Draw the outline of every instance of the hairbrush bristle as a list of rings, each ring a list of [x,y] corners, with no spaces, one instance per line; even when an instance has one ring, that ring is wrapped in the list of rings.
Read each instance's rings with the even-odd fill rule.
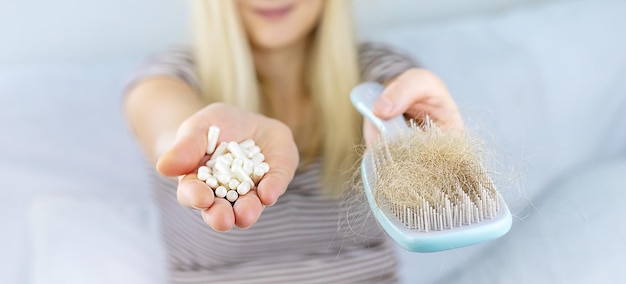
[[[412,123],[408,132],[390,139],[380,139],[372,148],[376,173],[376,182],[374,186],[376,201],[379,206],[388,208],[409,228],[421,231],[446,230],[471,224],[495,217],[500,208],[498,195],[493,182],[484,168],[481,159],[481,144],[479,140],[473,140],[463,131],[441,131],[428,118],[422,126]]]

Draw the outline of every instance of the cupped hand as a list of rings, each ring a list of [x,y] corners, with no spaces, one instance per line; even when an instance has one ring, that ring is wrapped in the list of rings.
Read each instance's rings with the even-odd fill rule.
[[[383,119],[389,119],[399,115],[404,114],[406,118],[414,119],[419,122],[423,120],[427,114],[435,123],[439,128],[450,130],[462,130],[464,127],[463,119],[455,102],[445,86],[444,82],[431,72],[425,69],[413,68],[406,71],[389,82],[387,86],[374,105],[373,110],[374,114]],[[364,120],[364,133],[366,144],[371,145],[379,134],[379,132],[371,122]]]
[[[217,231],[227,231],[236,226],[240,228],[247,228],[251,226],[257,221],[265,206],[273,205],[284,192],[293,177],[299,161],[298,151],[289,127],[279,121],[226,104],[220,103],[214,103],[200,110],[183,122],[178,130],[176,139],[173,146],[161,156],[157,163],[157,171],[166,176],[180,176],[177,191],[177,198],[182,205],[200,210],[204,221]],[[265,157],[265,161],[272,167],[259,182],[256,189],[238,198],[234,205],[222,198],[215,198],[211,189],[203,182],[196,178],[196,171],[208,158],[206,151],[208,141],[207,136],[208,130],[211,125],[217,125],[221,129],[218,143],[224,141],[232,141],[241,142],[251,137],[261,149]]]

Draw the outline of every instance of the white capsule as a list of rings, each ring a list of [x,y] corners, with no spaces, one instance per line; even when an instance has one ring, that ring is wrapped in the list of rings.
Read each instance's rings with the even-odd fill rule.
[[[213,152],[211,157],[210,160],[214,160],[226,153],[227,147],[227,143],[225,142],[221,142],[217,147],[214,152]]]
[[[207,171],[198,171],[197,175],[197,179],[201,181],[205,181],[212,175]]]
[[[227,156],[228,153],[220,156],[215,159],[216,163],[223,163],[229,166],[232,164],[232,156]]]
[[[246,159],[247,159],[248,155],[248,149],[241,147],[240,146],[241,152]]]
[[[215,190],[215,196],[222,198],[226,197],[228,190],[223,186],[218,186]]]
[[[227,148],[230,152],[236,158],[243,159],[241,160],[247,159],[247,157],[243,152],[241,148],[237,142],[236,142],[233,141],[228,143]]]
[[[228,185],[228,184],[232,178],[232,176],[228,173],[220,172],[218,172],[214,174],[214,177],[218,180],[219,184],[224,185]]]
[[[248,150],[248,158],[252,158],[255,155],[261,152],[261,149],[257,146],[256,145],[251,147]]]
[[[246,182],[249,186],[251,190],[252,189],[255,187],[255,184],[249,180],[244,182],[245,184]]]
[[[233,161],[233,157],[232,154],[228,153],[227,153],[216,158],[217,162],[221,162],[229,166],[231,165]]]
[[[252,180],[256,183],[258,183],[263,176],[269,171],[269,164],[263,162],[258,165],[255,166],[252,175]]]
[[[216,149],[216,147],[220,132],[220,128],[216,126],[211,126],[209,129],[208,134],[208,138],[207,151],[206,149],[207,154],[213,154]]]
[[[245,149],[248,150],[252,147],[256,145],[255,144],[254,140],[250,139],[248,139],[240,143],[239,144],[240,147]]]
[[[239,180],[238,180],[234,178],[230,180],[228,184],[228,187],[233,190],[237,189],[237,188],[240,184]]]
[[[214,189],[218,187],[218,179],[213,176],[209,176],[205,181],[205,182],[210,188]]]
[[[207,161],[205,165],[210,169],[215,167],[215,165],[217,161],[216,159],[211,159]]]
[[[219,160],[215,163],[215,169],[216,173],[225,173],[230,174],[231,172],[230,167],[225,161]]]
[[[209,167],[205,166],[200,166],[198,169],[198,173],[203,172],[210,173],[211,171]]]
[[[239,184],[236,190],[239,195],[244,195],[248,193],[250,191],[251,187],[250,183],[246,182],[244,182]]]
[[[236,190],[229,190],[226,195],[226,199],[231,202],[235,202],[238,199],[239,195]]]
[[[265,158],[264,154],[260,153],[258,153],[251,158],[251,162],[255,165],[257,165],[261,163],[265,160]]]
[[[264,162],[261,163],[256,166],[260,167],[266,174],[270,169],[270,167],[268,163]]]
[[[231,164],[231,171],[233,171],[233,168],[238,167],[242,167],[244,164],[244,160],[237,158],[235,158]]]
[[[265,173],[262,168],[256,167],[255,168],[252,175],[252,179],[256,185],[258,183],[263,176],[264,176]]]
[[[247,160],[245,161],[244,162],[243,167],[242,167],[246,175],[250,176],[252,174],[254,167],[254,163],[252,161],[248,160]]]
[[[249,175],[244,172],[243,168],[239,167],[234,169],[236,170],[232,172],[235,176],[241,183],[246,182],[250,182],[248,183],[254,184],[252,180]]]
[[[262,167],[256,166],[254,169],[253,174],[251,175],[261,177],[266,173]]]

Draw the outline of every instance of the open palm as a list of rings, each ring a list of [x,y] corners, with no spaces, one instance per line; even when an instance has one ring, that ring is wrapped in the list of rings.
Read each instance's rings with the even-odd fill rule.
[[[280,121],[233,106],[221,103],[214,103],[200,110],[185,121],[178,130],[176,140],[173,146],[161,156],[157,164],[157,171],[166,176],[181,176],[177,189],[178,200],[182,205],[201,210],[204,221],[217,231],[227,231],[236,226],[240,228],[247,228],[251,226],[257,221],[265,206],[274,204],[285,191],[293,177],[299,161],[298,151],[290,129]],[[197,179],[195,173],[198,167],[207,159],[206,150],[208,141],[207,136],[208,128],[213,125],[217,125],[221,129],[219,141],[241,141],[252,138],[262,150],[271,169],[258,183],[257,190],[240,197],[233,205],[225,199],[215,198],[212,190],[203,182]]]

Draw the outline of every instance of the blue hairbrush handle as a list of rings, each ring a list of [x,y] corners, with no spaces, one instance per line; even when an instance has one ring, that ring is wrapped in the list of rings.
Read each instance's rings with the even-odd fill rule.
[[[353,88],[350,94],[350,98],[354,107],[376,127],[380,131],[382,135],[388,138],[392,138],[401,133],[406,133],[409,129],[402,114],[387,120],[384,120],[376,116],[373,112],[373,106],[378,98],[384,90],[384,86],[380,84],[372,82],[366,82],[360,84]]]

